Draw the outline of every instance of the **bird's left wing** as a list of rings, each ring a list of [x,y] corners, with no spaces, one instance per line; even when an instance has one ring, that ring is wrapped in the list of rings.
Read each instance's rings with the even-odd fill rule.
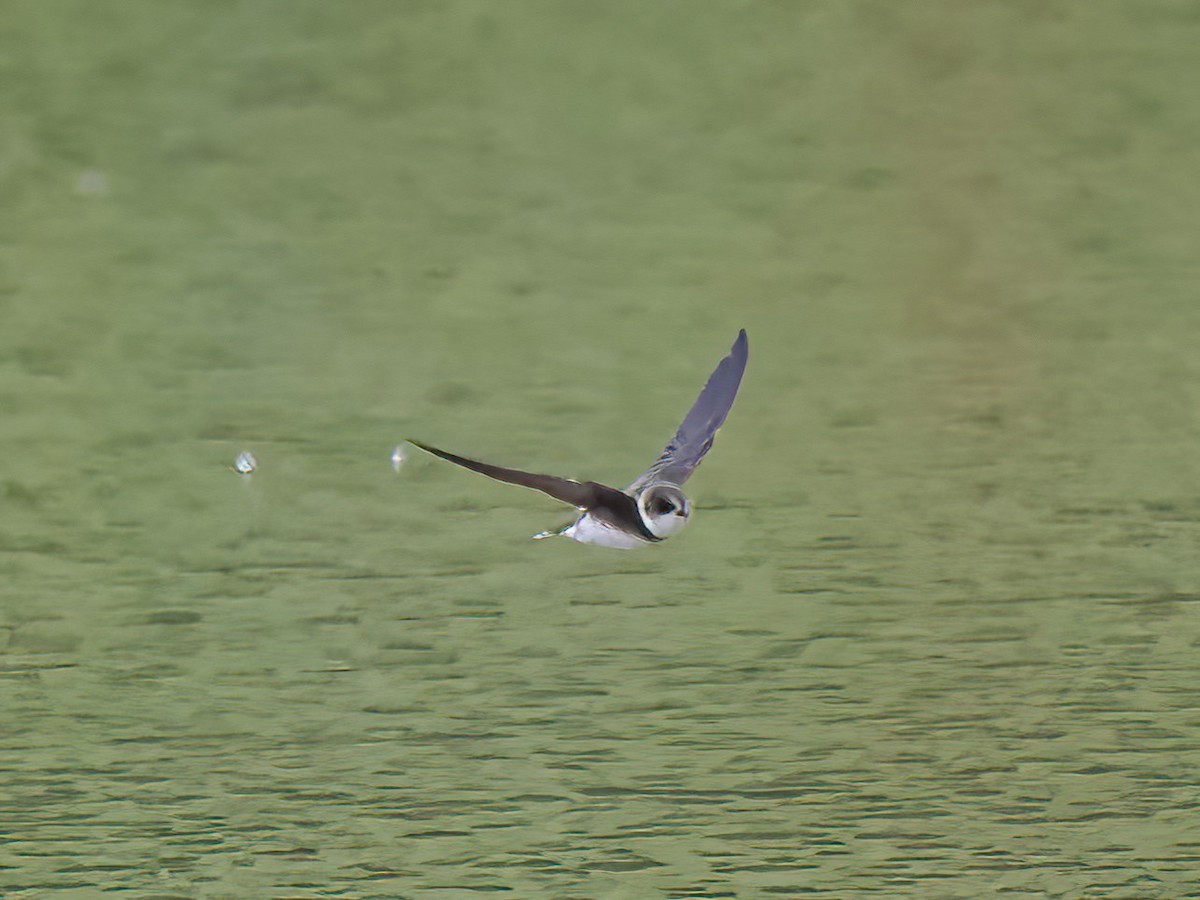
[[[716,434],[723,423],[736,397],[748,359],[748,342],[746,331],[741,329],[728,355],[721,360],[713,371],[697,399],[672,438],[653,465],[626,489],[627,494],[637,495],[649,484],[663,482],[680,485],[689,477],[711,447]]]

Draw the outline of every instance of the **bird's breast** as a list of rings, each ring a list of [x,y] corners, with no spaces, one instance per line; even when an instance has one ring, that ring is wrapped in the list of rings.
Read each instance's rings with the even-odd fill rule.
[[[650,542],[636,534],[597,518],[590,513],[586,513],[562,533],[578,542],[620,549],[636,549]]]

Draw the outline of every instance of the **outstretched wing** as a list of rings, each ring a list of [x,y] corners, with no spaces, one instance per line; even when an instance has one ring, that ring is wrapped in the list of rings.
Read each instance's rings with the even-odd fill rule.
[[[556,499],[581,509],[590,509],[597,505],[609,494],[622,495],[616,489],[594,482],[580,482],[556,476],[530,473],[519,470],[501,467],[459,456],[425,444],[409,437],[409,442],[426,451],[445,460],[496,480],[538,490]]]
[[[746,331],[741,329],[728,355],[717,365],[700,394],[673,437],[653,465],[633,482],[625,491],[635,495],[652,483],[664,482],[680,485],[692,474],[710,448],[735,399],[748,360],[748,342]]]

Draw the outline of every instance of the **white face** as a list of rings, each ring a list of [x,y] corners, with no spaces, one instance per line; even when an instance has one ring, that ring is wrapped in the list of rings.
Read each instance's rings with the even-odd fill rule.
[[[648,530],[657,537],[665,538],[679,531],[689,521],[691,510],[690,501],[677,486],[669,484],[658,484],[650,487],[638,497],[639,511]]]

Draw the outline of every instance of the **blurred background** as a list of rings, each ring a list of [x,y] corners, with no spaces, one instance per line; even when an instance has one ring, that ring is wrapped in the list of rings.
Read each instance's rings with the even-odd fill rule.
[[[0,848],[0,885],[10,897],[132,889],[160,896],[722,896],[1043,894],[1173,897],[1198,890],[1194,771],[1200,765],[1196,649],[1200,642],[1197,212],[1200,207],[1199,13],[1187,2],[511,3],[95,2],[7,3],[0,50],[0,764],[8,839]],[[698,511],[681,536],[636,554],[527,538],[567,520],[555,502],[412,453],[396,472],[388,455],[407,435],[491,462],[625,485],[654,459],[741,326],[752,352],[741,395],[712,453],[687,487]],[[229,470],[244,449],[259,460],[250,477]]]

